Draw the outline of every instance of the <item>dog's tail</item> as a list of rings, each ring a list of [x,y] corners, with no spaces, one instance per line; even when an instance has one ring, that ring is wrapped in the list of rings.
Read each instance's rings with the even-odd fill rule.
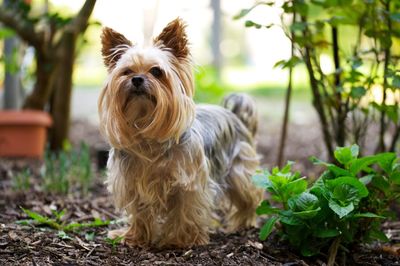
[[[242,122],[246,126],[253,136],[255,135],[258,127],[258,118],[256,105],[253,99],[249,95],[241,93],[235,93],[227,96],[223,101],[223,106],[227,109],[233,112]]]

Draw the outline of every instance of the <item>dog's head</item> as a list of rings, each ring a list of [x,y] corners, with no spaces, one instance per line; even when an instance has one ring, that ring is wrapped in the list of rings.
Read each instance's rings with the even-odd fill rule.
[[[102,131],[115,148],[127,148],[143,140],[151,140],[161,143],[172,140],[177,141],[184,132],[191,124],[194,118],[194,105],[193,98],[194,90],[191,58],[188,46],[188,40],[185,31],[185,24],[178,18],[168,24],[163,30],[153,41],[152,45],[148,47],[141,47],[133,44],[121,34],[109,28],[104,28],[101,38],[103,59],[108,71],[109,75],[99,100],[99,112]]]

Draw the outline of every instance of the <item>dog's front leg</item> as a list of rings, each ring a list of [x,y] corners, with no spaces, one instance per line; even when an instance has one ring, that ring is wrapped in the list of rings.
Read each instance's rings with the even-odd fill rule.
[[[189,247],[195,245],[200,245],[207,244],[209,240],[209,228],[211,220],[211,199],[209,193],[199,185],[190,189],[183,187],[177,187],[175,192],[171,196],[168,202],[168,213],[167,218],[161,232],[162,234],[160,246]]]
[[[153,213],[150,209],[145,207],[138,210],[128,210],[129,213],[131,213],[129,221],[130,224],[128,228],[124,228],[111,231],[107,234],[109,238],[114,239],[118,237],[123,237],[122,241],[127,245],[132,246],[150,246],[156,237],[155,223],[155,219]]]

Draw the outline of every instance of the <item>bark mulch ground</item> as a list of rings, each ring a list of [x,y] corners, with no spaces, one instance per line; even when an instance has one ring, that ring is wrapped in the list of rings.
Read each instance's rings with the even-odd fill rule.
[[[280,241],[276,235],[263,242],[258,239],[258,229],[251,229],[229,234],[218,232],[211,235],[211,239],[208,245],[184,249],[171,249],[161,250],[137,248],[130,248],[121,244],[113,243],[106,238],[108,230],[123,226],[124,222],[116,212],[103,184],[104,178],[101,173],[96,174],[88,195],[82,195],[77,189],[66,195],[54,194],[43,191],[40,176],[42,169],[41,162],[28,160],[0,160],[0,265],[286,265],[326,265],[326,254],[311,258],[301,257],[284,242]],[[384,230],[392,242],[384,244],[373,244],[355,247],[347,253],[339,253],[338,258],[338,265],[400,265],[400,222],[388,222],[384,224]],[[54,217],[53,211],[66,210],[60,222],[67,224],[74,222],[82,224],[92,223],[95,218],[105,221],[112,221],[107,225],[90,227],[63,233],[49,227],[20,222],[28,218],[21,207],[48,217]],[[16,191],[13,187],[13,176],[27,167],[31,168],[31,175],[29,189],[24,191]],[[89,139],[91,147],[102,141],[90,131],[90,136],[83,135],[81,139]],[[307,169],[307,164],[300,161],[300,170]],[[261,144],[261,148],[274,149],[266,144]],[[310,141],[311,136],[305,136],[305,142]],[[79,137],[74,137],[74,142],[79,143]],[[303,146],[299,146],[299,152],[304,152]]]

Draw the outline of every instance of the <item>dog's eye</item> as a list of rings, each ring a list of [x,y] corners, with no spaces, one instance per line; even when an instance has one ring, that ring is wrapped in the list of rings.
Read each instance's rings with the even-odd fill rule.
[[[161,69],[158,67],[152,67],[149,72],[156,78],[160,78],[162,75],[163,74]]]
[[[124,69],[123,75],[128,75],[132,73],[132,70],[130,69],[126,69],[125,71]]]

